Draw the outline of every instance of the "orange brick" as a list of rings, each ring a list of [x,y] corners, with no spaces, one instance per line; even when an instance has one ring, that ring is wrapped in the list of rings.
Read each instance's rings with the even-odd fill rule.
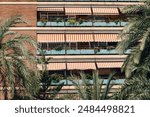
[[[21,24],[16,26],[21,26],[32,27],[36,26],[37,13],[36,10],[36,5],[0,5],[0,13],[2,17],[0,17],[0,21],[1,19],[2,21],[6,19],[12,17],[10,16],[21,15],[27,24]]]

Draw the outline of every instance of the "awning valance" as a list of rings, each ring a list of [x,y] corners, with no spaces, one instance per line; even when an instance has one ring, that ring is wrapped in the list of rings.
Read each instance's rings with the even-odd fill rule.
[[[65,42],[65,35],[66,35],[66,42],[95,42],[93,41],[98,42],[116,42],[121,41],[118,38],[118,34],[96,34],[92,35],[94,34],[37,34],[37,41],[41,43],[53,42],[57,43],[55,42]],[[94,36],[94,40],[93,38]]]
[[[44,7],[46,8],[39,8],[41,7],[37,8],[37,11],[64,11],[64,9],[62,8],[48,8]]]
[[[116,42],[120,41],[118,38],[118,34],[94,34],[95,43],[96,42]]]
[[[93,42],[94,40],[93,39],[93,35],[91,34],[66,34],[66,42]]]
[[[59,70],[65,70],[66,68],[66,64],[64,63],[49,63],[47,66],[47,70],[52,70],[50,71]],[[39,64],[37,66],[39,70],[43,70],[42,66],[43,65]]]
[[[64,35],[65,34],[37,34],[37,41],[41,43],[54,42],[65,42]]]
[[[92,70],[96,69],[95,63],[67,63],[67,70],[89,70],[87,69]]]
[[[123,64],[123,62],[97,62],[97,67],[100,68],[121,68]]]
[[[93,10],[93,15],[119,15],[119,12],[117,8],[92,8]]]
[[[91,8],[65,8],[65,11],[66,15],[91,15]]]

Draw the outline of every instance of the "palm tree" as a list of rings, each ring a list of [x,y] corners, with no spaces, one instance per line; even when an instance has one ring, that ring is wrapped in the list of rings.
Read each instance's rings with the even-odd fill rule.
[[[130,100],[149,100],[150,98],[150,80],[143,76],[144,75],[138,74],[137,73],[138,77],[135,76],[130,79],[126,80],[124,85],[122,86],[121,90],[114,95],[113,95],[112,99],[127,100],[127,99]]]
[[[30,96],[35,94],[38,90],[39,86],[39,76],[37,71],[36,70],[36,66],[34,65],[36,58],[35,60],[36,57],[33,52],[29,50],[29,48],[25,45],[29,45],[32,47],[36,49],[37,48],[37,44],[35,40],[29,36],[27,35],[20,34],[16,32],[12,31],[9,30],[9,28],[19,23],[24,23],[21,17],[19,16],[14,16],[16,17],[12,17],[4,22],[1,22],[0,29],[0,76],[1,82],[3,89],[4,99],[9,99],[8,94],[11,93],[13,99],[14,95],[14,91],[16,95],[16,86],[19,87],[24,90],[24,92]],[[9,86],[11,88],[11,92],[9,91],[8,90]]]
[[[104,84],[104,79],[101,79],[98,74],[98,71],[94,71],[93,73],[92,80],[88,79],[87,75],[83,73],[80,73],[80,77],[74,76],[72,76],[68,79],[71,79],[71,81],[76,87],[76,88],[78,91],[80,98],[84,100],[105,100],[110,98],[111,96],[109,95],[113,85],[113,83],[111,82],[114,77],[115,73],[114,71],[111,75],[110,74],[107,80],[107,82],[108,83]]]
[[[116,49],[122,54],[128,49],[131,49],[131,53],[130,54],[127,58],[123,65],[122,69],[125,73],[126,78],[125,83],[120,92],[117,93],[117,99],[150,99],[150,97],[148,93],[150,92],[149,88],[150,84],[150,44],[149,46],[150,40],[150,1],[148,0],[142,3],[144,4],[136,5],[132,5],[127,7],[123,9],[123,13],[128,17],[128,23],[125,27],[120,35],[120,36],[122,40],[120,43],[119,42]]]
[[[52,87],[52,81],[56,80],[60,80],[64,77],[60,75],[55,73],[51,75],[49,75],[49,70],[48,72],[47,66],[50,62],[52,59],[53,58],[49,57],[44,56],[46,55],[46,52],[44,50],[40,49],[39,48],[39,52],[41,56],[37,58],[38,62],[38,64],[42,66],[42,67],[40,82],[41,86],[40,84],[40,89],[35,97],[38,99],[45,100],[50,100],[55,99],[55,98],[61,89],[63,87],[64,83],[61,83],[56,86],[57,87]],[[50,94],[51,93],[53,94]]]
[[[131,49],[131,53],[130,56],[128,56],[123,66],[122,70],[125,71],[125,76],[128,78],[135,74],[135,72],[145,70],[148,72],[149,72],[150,60],[150,48],[149,44],[150,40],[150,2],[149,0],[147,0],[143,3],[145,4],[137,5],[133,5],[126,7],[123,9],[123,13],[128,17],[128,23],[124,28],[120,36],[122,40],[118,44],[116,49],[118,50],[120,54],[123,54],[127,49]]]

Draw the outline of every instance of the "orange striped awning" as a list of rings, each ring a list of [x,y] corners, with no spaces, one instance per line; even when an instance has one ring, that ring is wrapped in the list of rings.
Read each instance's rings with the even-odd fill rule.
[[[68,15],[91,15],[91,9],[89,8],[65,8],[65,14]]]
[[[65,34],[38,34],[37,37],[37,41],[42,43],[51,42],[65,42],[64,35]]]
[[[93,39],[93,35],[91,34],[66,34],[66,42],[93,42],[94,40]]]
[[[93,15],[119,15],[119,12],[117,8],[92,8],[93,10]]]
[[[65,70],[66,68],[66,64],[64,63],[49,63],[47,66],[47,70],[52,70],[50,71],[54,70],[52,71],[57,70]],[[43,70],[42,65],[40,64],[38,64],[37,67],[39,70]]]
[[[44,7],[46,8],[39,8],[41,7],[37,8],[37,11],[64,11],[64,9],[62,8],[48,8]]]
[[[95,63],[67,63],[67,69],[70,70],[86,70],[91,69],[89,70],[96,69]]]
[[[96,42],[116,42],[120,41],[118,38],[118,34],[94,34],[95,43]]]
[[[123,62],[97,62],[97,67],[100,68],[121,68],[123,64]]]

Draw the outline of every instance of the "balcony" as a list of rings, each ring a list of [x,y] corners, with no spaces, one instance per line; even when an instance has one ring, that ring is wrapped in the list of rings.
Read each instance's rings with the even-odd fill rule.
[[[44,54],[49,55],[65,55],[63,54],[72,55],[110,55],[120,54],[115,50],[117,43],[121,40],[119,39],[118,38],[118,34],[114,33],[83,33],[58,33],[54,34],[37,34],[37,40],[39,44],[39,46],[42,50],[46,50]],[[125,54],[129,54],[130,52],[130,50],[129,50],[125,52]],[[40,54],[39,52],[38,54]]]
[[[139,0],[38,0],[38,2],[139,2]]]
[[[64,83],[64,85],[68,85],[73,86],[74,84],[71,80],[67,79],[69,80],[65,79],[67,80],[61,80],[58,82],[52,81],[52,85],[55,85],[53,86],[57,85],[56,86],[58,85]],[[122,78],[122,79],[113,80],[112,79],[111,84],[122,85],[124,83],[125,79]],[[101,80],[99,81],[103,81],[103,85],[106,85],[108,83],[108,79],[99,79]],[[83,83],[83,81],[81,80],[72,80],[75,82],[79,83]],[[92,85],[93,84],[93,80],[88,80],[88,83]],[[100,82],[100,83],[101,83],[102,82]]]
[[[60,7],[56,8],[48,7],[39,7],[37,10],[37,26],[42,27],[122,27],[126,25],[127,23],[127,19],[124,15],[124,18],[121,12],[120,14],[120,9],[116,7],[115,8],[111,7],[110,8],[96,7]]]
[[[107,49],[102,49],[98,51],[97,51],[93,49],[74,49],[76,50],[71,49],[69,50],[45,50],[45,55],[118,55],[119,53],[114,49],[109,50]],[[130,49],[126,51],[125,54],[130,54],[131,49],[130,51]],[[40,53],[38,52],[36,53],[40,55]]]
[[[122,21],[117,23],[115,22],[97,22],[99,21],[96,22],[88,21],[80,23],[80,22],[71,23],[69,22],[53,22],[47,21],[49,22],[43,22],[39,21],[38,23],[37,21],[37,26],[40,27],[122,27],[126,25],[127,23],[128,22],[124,22]]]

